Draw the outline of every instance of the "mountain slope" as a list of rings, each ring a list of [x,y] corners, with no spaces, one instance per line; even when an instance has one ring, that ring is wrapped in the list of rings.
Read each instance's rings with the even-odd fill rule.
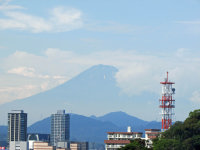
[[[135,117],[131,116],[124,112],[122,112],[118,111],[120,112],[112,112],[100,117],[97,117],[98,120],[105,121],[109,121],[121,127],[127,127],[128,124],[133,127],[136,126],[146,125],[148,122]]]
[[[98,117],[94,116],[91,116],[91,118],[95,118],[94,119],[106,122],[110,122],[121,128],[123,128],[123,130],[127,130],[125,129],[129,126],[131,126],[133,131],[137,131],[142,132],[144,133],[144,129],[153,129],[153,128],[157,129],[161,128],[161,122],[151,121],[145,121],[136,117],[130,115],[124,112],[119,111],[117,112],[113,112],[106,114],[103,116]]]
[[[131,126],[133,131],[136,132],[143,132],[144,135],[144,129],[150,129],[154,128],[158,129],[161,127],[161,123],[159,122],[152,121],[148,122],[127,114],[123,112],[112,112],[100,117],[94,117],[96,116],[91,117],[93,118],[75,114],[71,114],[70,117],[70,128],[71,140],[87,141],[99,143],[103,143],[103,142],[107,137],[107,132],[119,132],[121,131],[126,132],[127,130],[127,126]],[[50,133],[50,117],[49,117],[45,119],[37,122],[32,125],[28,128],[28,131],[34,133],[34,132],[41,133]]]
[[[108,131],[116,131],[120,130],[120,128],[110,122],[104,122],[100,121],[87,117],[80,115],[75,114],[71,114],[70,117],[70,132],[71,140],[87,141],[101,143],[105,140],[106,135]],[[38,133],[50,133],[50,117],[49,117],[37,122],[32,125],[28,128],[28,132],[31,133],[37,132]]]
[[[7,141],[7,126],[0,126],[0,141]]]
[[[133,115],[147,116],[157,114],[154,108],[152,112],[152,107],[145,105],[146,101],[152,98],[152,102],[148,104],[155,106],[157,101],[154,101],[153,95],[150,93],[144,93],[140,95],[136,96],[129,96],[121,93],[121,89],[117,86],[117,82],[115,76],[118,70],[114,66],[98,65],[92,67],[75,77],[61,85],[45,92],[43,92],[27,98],[0,105],[0,116],[3,120],[0,120],[0,124],[6,123],[7,117],[7,113],[14,109],[23,109],[28,115],[28,124],[31,124],[39,120],[41,120],[49,116],[53,113],[60,109],[65,109],[69,113],[73,113],[86,115],[90,115],[92,114],[97,115],[101,115],[109,112],[121,110],[132,114]],[[144,114],[149,111],[153,113]],[[144,112],[143,110],[147,110]]]
[[[111,66],[98,65],[93,67],[92,67],[75,77],[61,85],[57,87],[42,93],[20,100],[16,100],[12,102],[4,104],[0,106],[0,114],[2,118],[7,119],[7,114],[10,110],[17,109],[21,109],[25,110],[28,114],[30,124],[36,121],[46,117],[55,112],[59,109],[64,109],[69,112],[73,111],[74,112],[82,114],[86,113],[89,114],[93,114],[93,112],[101,112],[102,108],[106,109],[105,103],[111,105],[113,98],[117,100],[119,95],[120,89],[116,85],[115,76],[117,69]],[[109,108],[107,105],[107,112]],[[99,109],[96,108],[98,105]]]

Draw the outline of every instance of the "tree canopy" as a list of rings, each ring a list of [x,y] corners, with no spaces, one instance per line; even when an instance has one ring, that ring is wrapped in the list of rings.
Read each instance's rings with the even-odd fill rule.
[[[140,139],[136,139],[132,141],[131,142],[131,143],[126,145],[125,147],[120,148],[120,150],[148,150],[145,146],[145,140]]]
[[[158,150],[182,150],[180,149],[189,150],[200,150],[200,109],[190,112],[188,118],[183,122],[178,121],[173,125],[167,131],[163,132],[160,139],[155,139],[153,143],[153,149]]]
[[[153,150],[200,150],[200,109],[196,110],[192,111],[194,112],[190,112],[188,118],[183,122],[178,121],[173,124],[168,130],[162,133],[160,137],[153,140]],[[147,148],[145,146],[145,141],[141,139],[135,139],[129,144],[124,147],[121,148],[121,150],[147,150]]]

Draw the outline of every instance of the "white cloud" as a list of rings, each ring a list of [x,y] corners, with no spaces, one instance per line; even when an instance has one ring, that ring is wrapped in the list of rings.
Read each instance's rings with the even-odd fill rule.
[[[26,77],[34,77],[35,75],[34,76],[35,69],[33,68],[21,67],[17,67],[19,68],[14,68],[10,70],[8,70],[8,73],[20,75],[22,75]]]
[[[51,19],[50,17],[50,22],[54,23],[55,28],[57,32],[68,31],[75,29],[81,28],[83,24],[81,17],[82,17],[82,12],[76,9],[66,9],[62,7],[58,7],[53,9]]]
[[[5,13],[5,15],[11,19],[0,19],[0,26],[2,29],[17,28],[15,29],[25,30],[29,30],[36,33],[40,32],[49,31],[52,29],[51,25],[46,22],[43,18],[24,14],[25,13],[15,12],[10,11]]]
[[[166,71],[169,71],[169,76],[171,80],[176,82],[175,86],[177,89],[176,97],[182,97],[189,98],[192,92],[199,87],[200,83],[199,77],[200,75],[200,71],[197,69],[200,68],[200,59],[198,54],[190,54],[190,51],[182,48],[170,55],[162,56],[157,56],[142,54],[137,52],[111,51],[97,52],[84,55],[77,54],[70,51],[64,51],[62,50],[49,48],[45,51],[43,56],[40,56],[29,53],[18,51],[14,53],[7,58],[0,64],[2,69],[9,73],[16,74],[25,78],[29,77],[29,82],[33,83],[39,90],[37,91],[44,91],[51,88],[56,86],[68,80],[81,72],[94,65],[101,64],[116,66],[120,71],[116,74],[117,85],[123,90],[121,91],[130,95],[138,95],[144,92],[150,92],[160,94],[161,88],[160,82],[164,79],[166,75]],[[24,82],[21,86],[25,86],[27,82]],[[15,76],[12,78],[16,78]]]
[[[16,67],[18,68],[13,68],[7,71],[9,72],[7,73],[20,75],[27,77],[34,78],[42,78],[47,79],[51,77],[47,75],[43,75],[37,74],[34,68],[22,67]]]
[[[20,9],[25,9],[21,6],[17,5],[1,5],[0,8],[1,11],[13,10]]]
[[[20,6],[5,5],[1,5],[0,7],[0,11],[2,11],[4,15],[4,17],[0,19],[0,29],[4,30],[5,29],[11,29],[26,30],[34,33],[47,32],[64,32],[76,29],[81,28],[83,24],[82,17],[82,12],[79,10],[70,8],[58,7],[52,9],[48,18],[44,18],[24,13],[25,12],[16,11],[16,9],[20,9]]]
[[[6,102],[10,102],[10,101],[23,98],[28,97],[41,91],[39,89],[37,86],[30,84],[32,85],[26,85],[15,87],[1,87],[0,90],[0,95],[1,99],[0,104],[2,104]]]
[[[47,81],[43,81],[40,83],[34,83],[34,82],[29,80],[30,83],[31,81],[31,84],[23,84],[19,86],[14,86],[0,87],[0,95],[1,99],[0,104],[1,104],[12,101],[18,99],[20,99],[28,97],[36,94],[47,90],[52,88],[64,82],[60,82],[60,80],[59,79],[57,83],[56,79],[55,81],[51,81],[45,80]]]
[[[11,5],[8,3],[12,0],[1,0],[0,3],[0,11],[14,10],[21,9],[25,9],[25,8],[19,5]]]

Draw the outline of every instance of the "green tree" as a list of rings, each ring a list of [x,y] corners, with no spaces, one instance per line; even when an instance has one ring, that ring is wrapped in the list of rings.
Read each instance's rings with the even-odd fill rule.
[[[120,150],[147,150],[147,148],[145,146],[145,140],[140,139],[136,139],[132,141],[131,142],[131,143],[126,145],[125,147],[120,148]]]
[[[170,149],[179,150],[183,150],[181,149],[188,150],[200,150],[200,109],[189,113],[189,115],[187,119],[183,122],[178,121],[173,125],[166,131],[161,134],[161,138],[154,140],[153,145],[153,149],[158,150],[172,150]]]
[[[153,148],[155,150],[181,150],[182,148],[181,144],[179,143],[181,142],[175,139],[161,139],[157,141],[154,141]]]

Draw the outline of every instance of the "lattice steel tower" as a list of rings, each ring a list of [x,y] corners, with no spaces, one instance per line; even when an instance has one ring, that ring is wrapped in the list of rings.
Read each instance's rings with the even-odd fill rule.
[[[167,77],[164,82],[160,82],[161,85],[162,83],[162,99],[159,100],[160,104],[159,106],[162,110],[161,114],[162,116],[162,131],[164,131],[168,129],[172,124],[172,118],[174,114],[174,110],[173,110],[175,107],[175,98],[174,100],[173,96],[175,93],[175,88],[172,87],[172,85],[176,83],[172,82],[171,83],[168,79],[168,71],[167,73]]]

